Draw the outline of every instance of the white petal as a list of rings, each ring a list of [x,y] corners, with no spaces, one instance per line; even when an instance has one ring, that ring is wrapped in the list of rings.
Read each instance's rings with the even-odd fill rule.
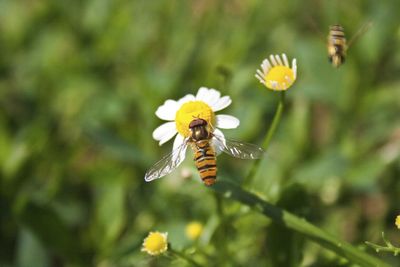
[[[164,143],[171,139],[177,132],[175,122],[168,122],[161,125],[153,131],[153,138],[158,141],[160,141],[159,144],[160,146]]]
[[[177,101],[171,100],[166,100],[162,106],[158,107],[158,108],[155,113],[157,117],[158,117],[161,119],[171,121],[175,119],[176,113],[180,107]]]
[[[294,73],[294,78],[298,77],[297,76],[297,62],[295,58],[294,58],[292,62],[292,69]]]
[[[205,87],[201,87],[198,92],[196,96],[196,100],[200,100],[204,102],[210,106],[213,106],[220,98],[221,93],[218,91],[212,88],[210,89],[206,89]]]
[[[190,94],[187,95],[178,100],[179,107],[179,109],[181,105],[189,101],[194,101],[195,99],[194,95]]]
[[[259,76],[257,73],[255,76],[260,82],[261,83],[265,83],[264,78]]]
[[[270,55],[270,60],[273,66],[277,66],[278,65],[273,55]]]
[[[268,59],[265,59],[262,64],[262,68],[264,72],[265,75],[269,70],[271,67],[272,69],[272,67]]]
[[[204,96],[205,97],[206,96],[208,92],[208,88],[206,87],[200,87],[196,95],[196,99],[198,100],[202,100]]]
[[[279,65],[283,65],[283,64],[279,55],[275,55],[275,58],[278,64]]]
[[[286,54],[282,54],[282,57],[284,61],[285,66],[289,68],[290,68]]]
[[[215,112],[223,109],[230,105],[232,101],[231,100],[229,96],[223,96],[215,103],[211,106],[212,110]]]
[[[212,141],[214,148],[215,151],[217,155],[221,153],[224,149],[225,145],[225,139],[224,135],[219,129],[215,129],[213,133],[215,137],[213,137]]]
[[[177,135],[174,141],[173,146],[173,151],[176,151],[184,142],[184,138],[182,135],[178,134]],[[178,165],[183,161],[185,157],[186,151],[187,146],[183,146],[182,149],[179,154],[173,155],[174,158],[172,159],[175,161],[177,156],[179,158]]]
[[[223,115],[216,115],[216,127],[224,129],[231,129],[236,128],[239,126],[240,122],[236,117],[229,115],[225,115],[221,114]]]
[[[265,75],[261,70],[257,69],[256,73],[261,77],[264,77]]]

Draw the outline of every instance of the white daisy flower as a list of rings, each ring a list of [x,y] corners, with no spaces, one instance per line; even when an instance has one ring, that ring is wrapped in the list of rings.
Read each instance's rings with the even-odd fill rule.
[[[278,55],[270,55],[270,61],[267,59],[264,60],[261,65],[261,70],[257,70],[255,77],[263,84],[268,88],[274,90],[281,91],[286,90],[291,87],[296,79],[297,75],[297,68],[296,59],[292,59],[292,67],[290,68],[288,60],[286,55],[282,53],[282,58]]]
[[[222,139],[224,139],[224,134],[217,128],[226,129],[232,129],[238,127],[240,122],[236,117],[229,115],[222,114],[218,115],[214,113],[228,107],[232,102],[230,96],[221,96],[220,92],[214,89],[209,89],[205,87],[201,87],[195,96],[190,93],[177,101],[173,100],[166,100],[163,105],[160,106],[155,113],[160,119],[168,121],[157,128],[153,131],[153,138],[159,142],[160,146],[171,139],[176,135],[173,146],[173,151],[177,148],[181,146],[186,138],[190,137],[191,133],[189,127],[189,125],[194,118],[204,119],[208,124],[212,126],[214,133]],[[185,151],[180,152],[185,154]]]

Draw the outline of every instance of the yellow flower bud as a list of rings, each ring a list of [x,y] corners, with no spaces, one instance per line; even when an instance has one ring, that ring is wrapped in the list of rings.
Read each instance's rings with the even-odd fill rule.
[[[187,237],[192,240],[197,240],[201,235],[203,231],[203,226],[200,222],[194,221],[192,222],[191,222],[187,225],[185,230],[186,234]]]

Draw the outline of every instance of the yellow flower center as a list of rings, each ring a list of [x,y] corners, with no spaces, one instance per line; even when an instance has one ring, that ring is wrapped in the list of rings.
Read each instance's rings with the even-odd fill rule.
[[[158,255],[166,251],[168,247],[167,240],[167,235],[159,232],[150,232],[150,233],[144,241],[142,251],[144,251],[152,255]]]
[[[293,70],[288,67],[279,65],[281,66],[276,66],[271,68],[268,72],[265,77],[266,86],[271,89],[278,90],[285,90],[289,88],[293,83],[295,80],[295,78]]]
[[[396,219],[395,223],[398,228],[400,229],[400,216],[399,214],[396,218]]]
[[[207,121],[208,125],[214,125],[215,116],[211,108],[207,104],[202,101],[189,101],[181,106],[181,107],[176,113],[175,119],[177,131],[184,137],[189,137],[191,133],[189,127],[189,125],[194,119],[199,118],[203,119]]]
[[[196,240],[199,238],[203,231],[203,225],[199,222],[192,222],[187,225],[185,230],[186,234],[187,237],[192,240]]]

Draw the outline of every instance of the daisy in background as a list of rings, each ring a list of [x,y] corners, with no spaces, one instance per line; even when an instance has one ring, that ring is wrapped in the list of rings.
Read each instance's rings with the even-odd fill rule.
[[[270,55],[270,60],[266,59],[262,62],[261,66],[261,70],[257,70],[255,77],[263,84],[268,88],[272,90],[280,91],[284,91],[291,87],[297,77],[297,66],[296,59],[292,59],[292,66],[290,67],[286,54],[282,54],[282,58],[278,55]]]
[[[142,246],[141,251],[153,256],[157,256],[167,251],[168,247],[168,238],[167,240],[168,233],[164,233],[156,231],[154,232],[150,232],[146,238],[144,240]]]
[[[282,58],[278,55],[270,55],[269,58],[264,59],[261,65],[261,69],[256,70],[255,77],[265,86],[269,89],[276,91],[280,91],[280,98],[271,124],[264,138],[262,146],[263,149],[267,150],[271,142],[273,136],[278,126],[281,119],[284,108],[285,98],[285,91],[291,87],[297,78],[297,64],[296,59],[292,59],[292,66],[290,67],[286,54],[282,54]],[[244,184],[251,184],[259,167],[260,162],[256,161],[253,165],[249,173],[245,179]]]
[[[193,260],[191,256],[186,255],[185,253],[180,251],[174,250],[168,242],[168,234],[166,231],[165,233],[156,231],[154,232],[150,232],[147,237],[143,240],[141,251],[146,253],[152,256],[166,256],[171,259],[171,256],[177,259],[183,260],[188,262],[192,266],[202,266]]]
[[[149,182],[155,179],[160,178],[170,173],[184,160],[187,147],[190,144],[196,154],[197,152],[196,166],[201,173],[201,178],[206,185],[211,185],[215,182],[216,176],[216,171],[215,154],[219,154],[222,151],[232,156],[244,159],[252,159],[261,157],[263,150],[254,145],[238,142],[226,139],[223,133],[218,129],[232,129],[238,127],[240,122],[236,117],[230,115],[222,114],[216,115],[215,112],[222,110],[232,103],[230,96],[221,96],[220,92],[214,89],[209,89],[202,86],[195,96],[190,93],[177,101],[173,100],[166,100],[163,105],[159,107],[155,113],[160,119],[168,121],[154,130],[153,137],[161,145],[173,138],[175,135],[172,152],[160,160],[152,167],[148,171],[145,176],[145,180]],[[199,138],[193,138],[196,129]],[[203,159],[202,163],[198,162]]]

